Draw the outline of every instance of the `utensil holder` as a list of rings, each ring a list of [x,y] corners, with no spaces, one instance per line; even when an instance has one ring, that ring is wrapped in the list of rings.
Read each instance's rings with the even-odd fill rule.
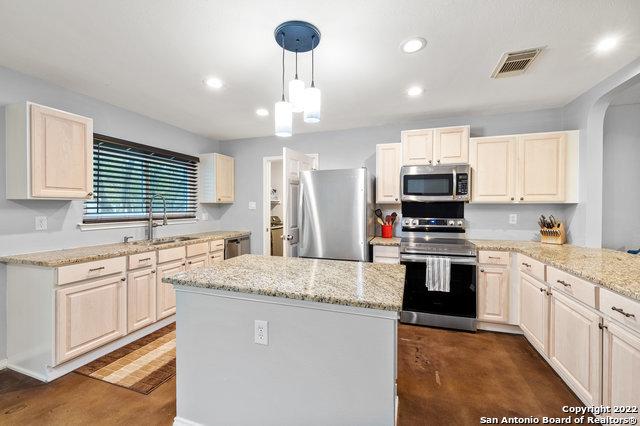
[[[382,238],[392,238],[393,236],[393,225],[389,225],[385,224],[386,225],[382,225]]]
[[[559,223],[559,225],[552,229],[542,228],[540,230],[541,243],[561,245],[566,242],[566,231],[563,223]]]

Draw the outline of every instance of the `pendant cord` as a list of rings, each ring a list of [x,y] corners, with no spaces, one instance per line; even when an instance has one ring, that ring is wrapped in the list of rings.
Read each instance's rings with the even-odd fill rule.
[[[298,52],[296,49],[295,56],[295,78],[297,81],[298,77]]]
[[[312,76],[311,87],[315,87],[314,82],[314,43],[315,36],[312,36]]]
[[[285,46],[284,39],[285,35],[283,31],[282,36],[282,100],[284,103],[285,99],[284,91],[285,83]]]

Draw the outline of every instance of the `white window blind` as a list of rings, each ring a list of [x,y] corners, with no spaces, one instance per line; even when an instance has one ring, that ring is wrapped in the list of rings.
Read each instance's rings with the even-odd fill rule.
[[[187,155],[97,134],[94,134],[93,161],[94,198],[85,201],[83,222],[87,223],[141,220],[147,217],[150,198],[154,193],[166,197],[166,207],[169,218],[195,218],[197,205],[197,176],[198,158]],[[155,197],[153,204],[154,217],[162,217],[163,203],[161,197]]]

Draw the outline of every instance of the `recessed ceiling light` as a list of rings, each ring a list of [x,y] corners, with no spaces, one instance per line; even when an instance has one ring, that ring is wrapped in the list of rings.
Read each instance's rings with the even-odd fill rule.
[[[404,41],[401,45],[401,50],[405,53],[411,54],[417,52],[425,47],[427,43],[425,39],[420,37],[415,37]]]
[[[605,53],[617,47],[619,41],[618,37],[612,36],[602,38],[597,44],[595,49],[599,53]]]
[[[213,77],[209,77],[204,81],[207,86],[214,89],[218,89],[222,88],[224,83],[219,78]]]
[[[255,114],[261,117],[264,117],[269,115],[269,111],[267,109],[263,108],[258,108],[255,112],[257,113]]]
[[[424,90],[422,87],[416,86],[411,86],[407,91],[407,95],[412,97],[416,97],[422,94]]]

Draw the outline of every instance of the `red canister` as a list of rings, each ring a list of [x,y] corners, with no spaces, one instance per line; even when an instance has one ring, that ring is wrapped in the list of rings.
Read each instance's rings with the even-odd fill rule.
[[[382,238],[392,238],[393,236],[393,227],[392,225],[388,225],[384,224],[386,225],[382,225]]]

